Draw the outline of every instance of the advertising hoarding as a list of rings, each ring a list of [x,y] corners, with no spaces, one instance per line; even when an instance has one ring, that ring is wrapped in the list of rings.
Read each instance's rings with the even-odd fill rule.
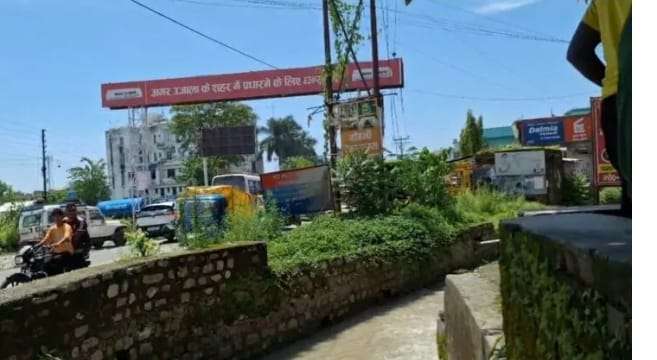
[[[370,155],[381,155],[383,150],[382,145],[382,139],[380,127],[367,127],[369,128],[357,129],[341,129],[341,147],[343,156],[356,151],[363,151]]]
[[[522,140],[524,145],[534,146],[561,143],[564,139],[564,134],[563,123],[560,118],[550,118],[546,119],[540,119],[529,121],[523,121],[521,126],[522,128]]]
[[[333,209],[333,204],[330,179],[330,171],[327,165],[262,174],[260,175],[262,187],[267,199],[273,199],[276,203],[281,212],[287,215],[299,215],[319,212]]]
[[[601,102],[599,98],[592,99],[592,113],[595,135],[595,183],[597,187],[612,186],[621,186],[620,177],[618,173],[611,163],[606,147],[604,135],[601,124]]]
[[[569,143],[572,142],[588,141],[592,139],[593,130],[592,127],[591,115],[583,115],[585,116],[564,117],[563,120],[564,126],[565,142]]]
[[[335,112],[335,118],[339,127],[344,129],[357,128],[362,128],[375,126],[379,126],[379,119],[380,117],[377,110],[376,98],[372,97],[365,97],[339,103],[334,106]]]
[[[203,129],[201,133],[201,142],[200,147],[202,156],[242,155],[248,155],[255,154],[256,150],[256,131],[255,126],[238,126],[236,127],[223,127]]]
[[[542,175],[546,174],[545,168],[546,170],[545,153],[542,151],[518,151],[514,152],[501,152],[495,153],[495,173],[497,177],[504,176],[509,176]]]
[[[102,107],[113,109],[175,105],[227,101],[246,100],[319,94],[323,92],[322,76],[323,66],[281,69],[229,74],[128,82],[101,84]],[[333,90],[351,91],[364,90],[373,87],[372,62],[361,62],[360,66],[363,77],[355,64],[348,64],[344,80],[341,85],[338,79],[334,80]],[[403,87],[403,64],[400,58],[379,61],[380,86],[382,89]]]

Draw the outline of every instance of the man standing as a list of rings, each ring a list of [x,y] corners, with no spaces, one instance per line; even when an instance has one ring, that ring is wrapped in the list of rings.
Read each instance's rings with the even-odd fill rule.
[[[621,124],[632,119],[619,119],[617,107],[617,97],[619,81],[619,58],[621,54],[621,39],[631,14],[632,0],[591,0],[590,4],[572,39],[568,50],[567,59],[586,78],[602,87],[602,100],[601,123],[605,139],[606,148],[612,164],[620,172],[623,191],[621,209],[624,215],[631,217],[631,203],[629,191],[629,180],[632,175],[622,170],[628,167],[620,167],[620,153],[625,151],[619,148],[619,135]],[[602,42],[605,64],[596,55],[595,49]],[[632,146],[623,142],[623,146]]]

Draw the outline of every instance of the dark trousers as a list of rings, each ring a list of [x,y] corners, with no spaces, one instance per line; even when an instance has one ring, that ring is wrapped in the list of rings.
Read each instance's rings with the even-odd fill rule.
[[[620,173],[619,160],[620,153],[618,148],[619,140],[619,128],[617,119],[618,117],[616,95],[614,95],[603,99],[601,106],[601,124],[604,135],[606,148],[611,162],[614,167],[620,174],[622,190],[621,207],[621,211],[624,216],[631,217],[632,212],[631,205],[631,199],[628,190],[628,184],[625,178],[624,174]]]

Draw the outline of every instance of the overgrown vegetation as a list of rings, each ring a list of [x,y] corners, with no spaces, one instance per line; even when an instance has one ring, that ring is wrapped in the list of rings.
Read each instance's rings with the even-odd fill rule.
[[[142,230],[138,229],[130,229],[125,235],[127,240],[126,242],[130,249],[132,255],[140,257],[148,257],[156,254],[159,250],[159,245],[153,238],[148,238]]]
[[[270,203],[265,208],[259,209],[252,213],[245,212],[236,214],[229,214],[225,222],[226,228],[222,235],[222,240],[228,242],[253,241],[264,241],[269,242],[281,236],[284,223],[283,218],[274,204]]]
[[[19,239],[18,223],[19,219],[20,213],[19,209],[13,209],[8,212],[0,215],[0,250],[11,251],[15,250],[17,246]]]
[[[600,191],[599,196],[599,200],[601,204],[620,204],[622,196],[622,191],[620,187],[606,187]]]
[[[564,205],[572,206],[592,204],[591,184],[584,175],[576,175],[574,176],[564,177],[562,181],[562,201]]]
[[[352,208],[355,214],[363,216],[372,216],[391,213],[397,207],[412,203],[416,203],[427,206],[446,207],[450,205],[450,198],[444,178],[450,172],[450,167],[447,162],[447,152],[442,152],[437,154],[425,149],[398,160],[386,162],[382,159],[369,157],[363,153],[355,153],[342,159],[338,164],[338,180],[343,190],[345,203]]]
[[[517,217],[520,211],[540,210],[545,206],[539,203],[526,201],[522,196],[514,196],[499,192],[483,187],[474,192],[468,191],[455,197],[455,211],[463,223],[475,223],[492,222],[497,226],[501,220]]]

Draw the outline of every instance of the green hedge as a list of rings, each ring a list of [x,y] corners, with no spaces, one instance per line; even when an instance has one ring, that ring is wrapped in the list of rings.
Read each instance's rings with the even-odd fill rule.
[[[534,240],[522,233],[510,233],[502,228],[502,241],[500,261],[501,287],[507,358],[520,360],[531,359],[630,359],[631,355],[630,319],[624,319],[625,332],[613,333],[609,328],[608,307],[610,303],[595,290],[582,288],[569,277],[554,271],[558,268],[556,251],[548,242]]]

